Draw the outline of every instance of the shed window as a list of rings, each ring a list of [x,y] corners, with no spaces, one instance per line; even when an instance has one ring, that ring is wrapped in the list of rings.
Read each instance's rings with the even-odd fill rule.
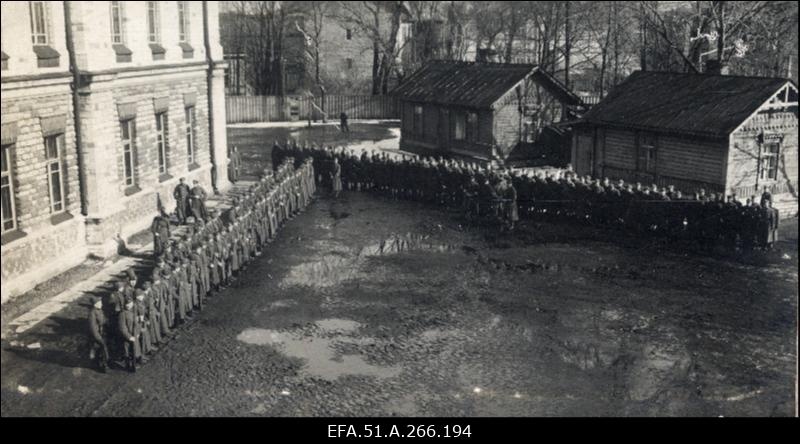
[[[469,113],[467,117],[467,140],[474,142],[478,141],[478,113]]]
[[[649,173],[655,173],[656,169],[657,148],[655,135],[648,133],[642,133],[639,135],[638,158],[638,167],[639,171]]]
[[[776,141],[772,141],[764,144],[762,152],[760,178],[763,180],[777,180],[778,167],[780,150],[780,142]]]
[[[65,211],[64,181],[63,168],[63,157],[64,134],[59,134],[45,137],[46,161],[48,180],[49,194],[51,206],[51,213],[59,213]]]
[[[465,140],[466,120],[466,114],[459,112],[453,114],[454,119],[453,130],[453,140]]]
[[[419,135],[423,135],[423,107],[420,105],[414,105],[413,129],[413,133]]]
[[[1,184],[0,191],[2,195],[2,234],[16,229],[16,214],[14,188],[10,162],[11,160],[11,144],[2,146],[2,175],[0,176]]]

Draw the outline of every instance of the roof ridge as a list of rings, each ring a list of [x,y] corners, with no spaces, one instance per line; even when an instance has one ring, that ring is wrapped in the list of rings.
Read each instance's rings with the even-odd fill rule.
[[[678,72],[659,70],[649,70],[645,71],[641,70],[636,70],[630,75],[637,74],[663,74],[688,76],[697,77],[707,77],[728,78],[751,79],[771,80],[792,81],[791,79],[783,77],[756,76],[748,75],[734,75],[720,74],[700,73]]]

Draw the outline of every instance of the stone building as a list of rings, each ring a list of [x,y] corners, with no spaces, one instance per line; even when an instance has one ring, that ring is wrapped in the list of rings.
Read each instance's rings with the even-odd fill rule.
[[[116,253],[119,241],[150,226],[159,199],[170,212],[174,207],[172,192],[180,177],[201,182],[210,193],[213,185],[221,191],[228,187],[224,95],[224,66],[218,28],[218,2],[34,1],[2,3],[2,302],[83,261],[89,253],[102,257]],[[216,183],[212,185],[212,168],[217,171]]]
[[[784,216],[796,214],[797,208],[798,153],[798,93],[796,85],[790,79],[720,75],[637,71],[614,89],[576,123],[573,135],[572,162],[577,173],[664,186],[673,185],[686,193],[702,189],[728,195],[736,194],[741,201],[754,195],[760,196],[764,186],[771,191],[776,205]]]

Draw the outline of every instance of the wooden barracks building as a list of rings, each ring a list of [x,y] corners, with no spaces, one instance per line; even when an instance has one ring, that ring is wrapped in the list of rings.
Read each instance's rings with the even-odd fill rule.
[[[169,210],[174,206],[172,191],[180,177],[199,181],[211,192],[212,170],[216,165],[218,189],[223,190],[228,186],[224,96],[224,67],[218,27],[218,1],[30,1],[2,3],[2,302],[83,261],[89,253],[103,257],[117,251],[116,237],[124,238],[148,227],[156,213],[158,197]]]
[[[760,196],[764,185],[770,190],[782,215],[791,216],[797,212],[798,148],[798,87],[789,79],[700,74],[688,74],[638,71],[634,73],[587,113],[573,128],[572,163],[577,173],[664,186],[674,185],[685,193],[703,189],[728,195],[735,194],[742,201],[753,195]]]
[[[462,156],[482,161],[503,160],[522,143],[532,142],[537,133],[536,128],[556,122],[582,106],[582,101],[551,75],[532,64],[513,64],[482,62],[431,61],[407,78],[392,93],[399,101],[401,120],[401,149],[424,154]],[[537,87],[542,93],[537,95]]]

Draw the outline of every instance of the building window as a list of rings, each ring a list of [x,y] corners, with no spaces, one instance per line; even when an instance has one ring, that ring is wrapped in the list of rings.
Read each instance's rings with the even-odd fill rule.
[[[419,135],[423,135],[423,107],[420,105],[414,105],[413,129],[413,133]]]
[[[122,2],[118,1],[112,1],[110,6],[111,20],[111,37],[112,43],[118,44],[122,44],[124,40],[123,37],[123,19]]]
[[[647,173],[655,173],[656,169],[657,148],[655,135],[647,133],[641,133],[639,136],[638,165],[639,171]]]
[[[352,40],[352,29],[348,28],[347,30],[346,28],[346,40]]]
[[[467,118],[467,140],[474,142],[478,141],[478,113],[468,113]]]
[[[46,2],[42,1],[29,1],[32,41],[33,45],[45,45],[49,44],[49,17]]]
[[[158,153],[159,174],[163,175],[168,173],[168,120],[166,112],[156,113],[156,142]]]
[[[125,187],[131,187],[136,186],[136,176],[135,172],[136,166],[136,148],[135,144],[136,134],[136,130],[135,119],[131,119],[120,122],[121,128],[121,138],[123,150],[123,163]]]
[[[188,42],[190,38],[189,27],[188,2],[184,1],[178,1],[179,41],[182,42]]]
[[[147,19],[148,39],[149,43],[160,43],[160,18],[158,1],[147,1]]]
[[[62,155],[63,157],[64,134],[56,135],[45,137],[46,161],[51,209],[51,213],[59,213],[65,211],[65,206],[63,162]]]
[[[345,65],[346,69],[350,70],[353,69],[353,59],[351,58],[346,58],[345,61]]]
[[[11,169],[11,145],[3,145],[2,150],[0,184],[0,192],[2,196],[2,233],[5,233],[17,229],[16,220],[16,215],[13,179]]]
[[[195,154],[196,132],[195,106],[185,107],[185,128],[187,152],[187,160],[190,165],[195,163]]]
[[[466,114],[459,112],[455,112],[457,113],[453,113],[454,122],[453,129],[453,140],[465,140],[466,118]]]
[[[761,167],[760,178],[763,180],[777,180],[778,168],[780,149],[780,142],[776,141],[765,143],[762,150]]]

